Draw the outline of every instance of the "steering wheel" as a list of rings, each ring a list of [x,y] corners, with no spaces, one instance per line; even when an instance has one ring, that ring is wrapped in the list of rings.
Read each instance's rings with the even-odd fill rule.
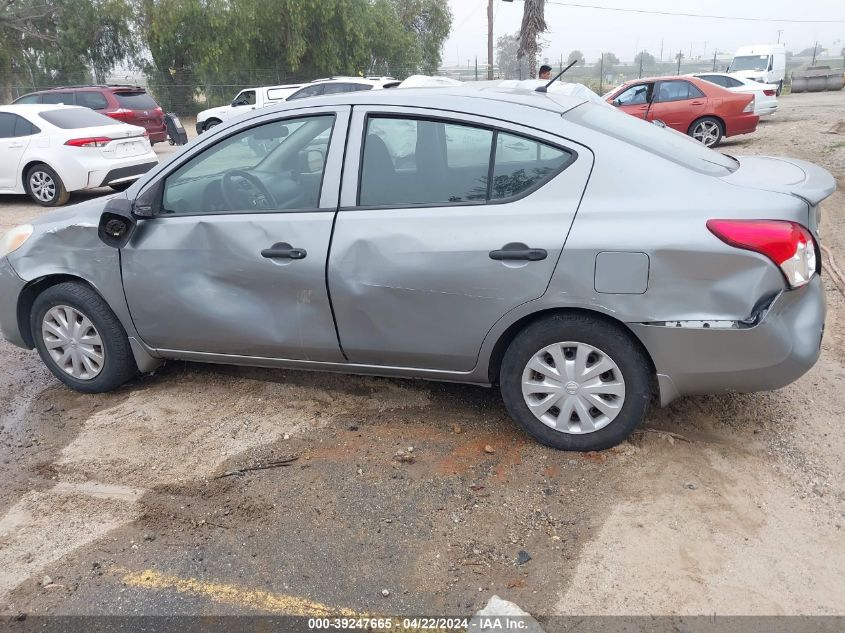
[[[252,174],[240,169],[233,169],[224,174],[221,184],[221,193],[230,210],[248,210],[252,209],[263,210],[275,209],[277,205],[273,197],[261,180]],[[236,181],[239,177],[241,182]]]

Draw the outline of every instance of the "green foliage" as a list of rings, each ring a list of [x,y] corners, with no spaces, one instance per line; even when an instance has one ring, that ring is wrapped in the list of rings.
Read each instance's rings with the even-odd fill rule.
[[[635,56],[635,65],[640,66],[640,65],[644,68],[652,68],[655,66],[657,61],[655,57],[647,51],[643,50]]]

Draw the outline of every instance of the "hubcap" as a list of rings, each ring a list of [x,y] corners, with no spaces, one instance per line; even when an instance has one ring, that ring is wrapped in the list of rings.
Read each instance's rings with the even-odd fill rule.
[[[693,138],[694,138],[709,147],[716,143],[719,137],[719,128],[718,124],[712,121],[703,121],[696,126],[693,131]]]
[[[45,315],[42,324],[42,337],[46,348],[52,359],[61,370],[79,380],[91,380],[99,374],[103,367],[105,353],[101,338],[95,327],[86,316],[74,308],[62,305],[51,308]]]
[[[50,175],[41,171],[35,171],[30,177],[30,187],[33,194],[37,199],[44,202],[48,202],[52,201],[56,194],[56,183]]]
[[[623,376],[617,364],[601,350],[585,343],[563,342],[550,345],[540,350],[528,362],[522,374],[522,391],[525,402],[537,419],[551,428],[564,433],[583,434],[597,431],[611,423],[618,415],[624,403],[625,387]]]

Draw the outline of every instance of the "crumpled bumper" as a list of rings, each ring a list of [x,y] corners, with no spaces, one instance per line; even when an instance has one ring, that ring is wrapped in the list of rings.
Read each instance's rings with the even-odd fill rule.
[[[722,329],[643,324],[628,324],[649,352],[655,365],[660,389],[661,404],[666,405],[678,396],[696,394],[727,392],[751,392],[777,389],[797,380],[813,366],[819,357],[826,312],[824,289],[820,277],[816,276],[810,283],[800,289],[783,292],[770,306],[757,325],[735,329]]]
[[[0,334],[8,341],[20,347],[29,348],[21,335],[17,315],[18,300],[25,283],[14,270],[6,257],[2,257],[0,261]]]

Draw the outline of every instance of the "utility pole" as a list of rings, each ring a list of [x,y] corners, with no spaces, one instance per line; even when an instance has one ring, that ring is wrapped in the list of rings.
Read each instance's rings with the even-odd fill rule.
[[[818,44],[817,40],[814,44],[813,51],[813,56],[811,64],[811,67],[815,65],[817,50]]]
[[[487,80],[492,80],[493,78],[493,0],[488,0],[487,15],[488,24],[487,43],[488,70],[487,75]]]
[[[662,62],[663,53],[664,45],[664,41],[665,40],[661,39],[660,51],[660,55],[659,60],[660,58],[660,62]]]
[[[781,29],[777,30],[777,32],[778,36],[777,37],[777,43],[780,44],[780,41],[783,31],[784,30]]]
[[[679,50],[677,57],[678,61],[677,68],[677,75],[680,75],[681,64],[682,58],[683,60],[683,55],[681,50]]]
[[[641,51],[639,54],[640,59],[639,62],[639,69],[638,78],[642,78],[643,62],[643,55]]]
[[[600,63],[600,79],[599,94],[603,94],[603,63],[604,53],[601,54]]]
[[[717,71],[716,70],[717,56],[717,50],[714,51],[713,62],[713,72]]]

